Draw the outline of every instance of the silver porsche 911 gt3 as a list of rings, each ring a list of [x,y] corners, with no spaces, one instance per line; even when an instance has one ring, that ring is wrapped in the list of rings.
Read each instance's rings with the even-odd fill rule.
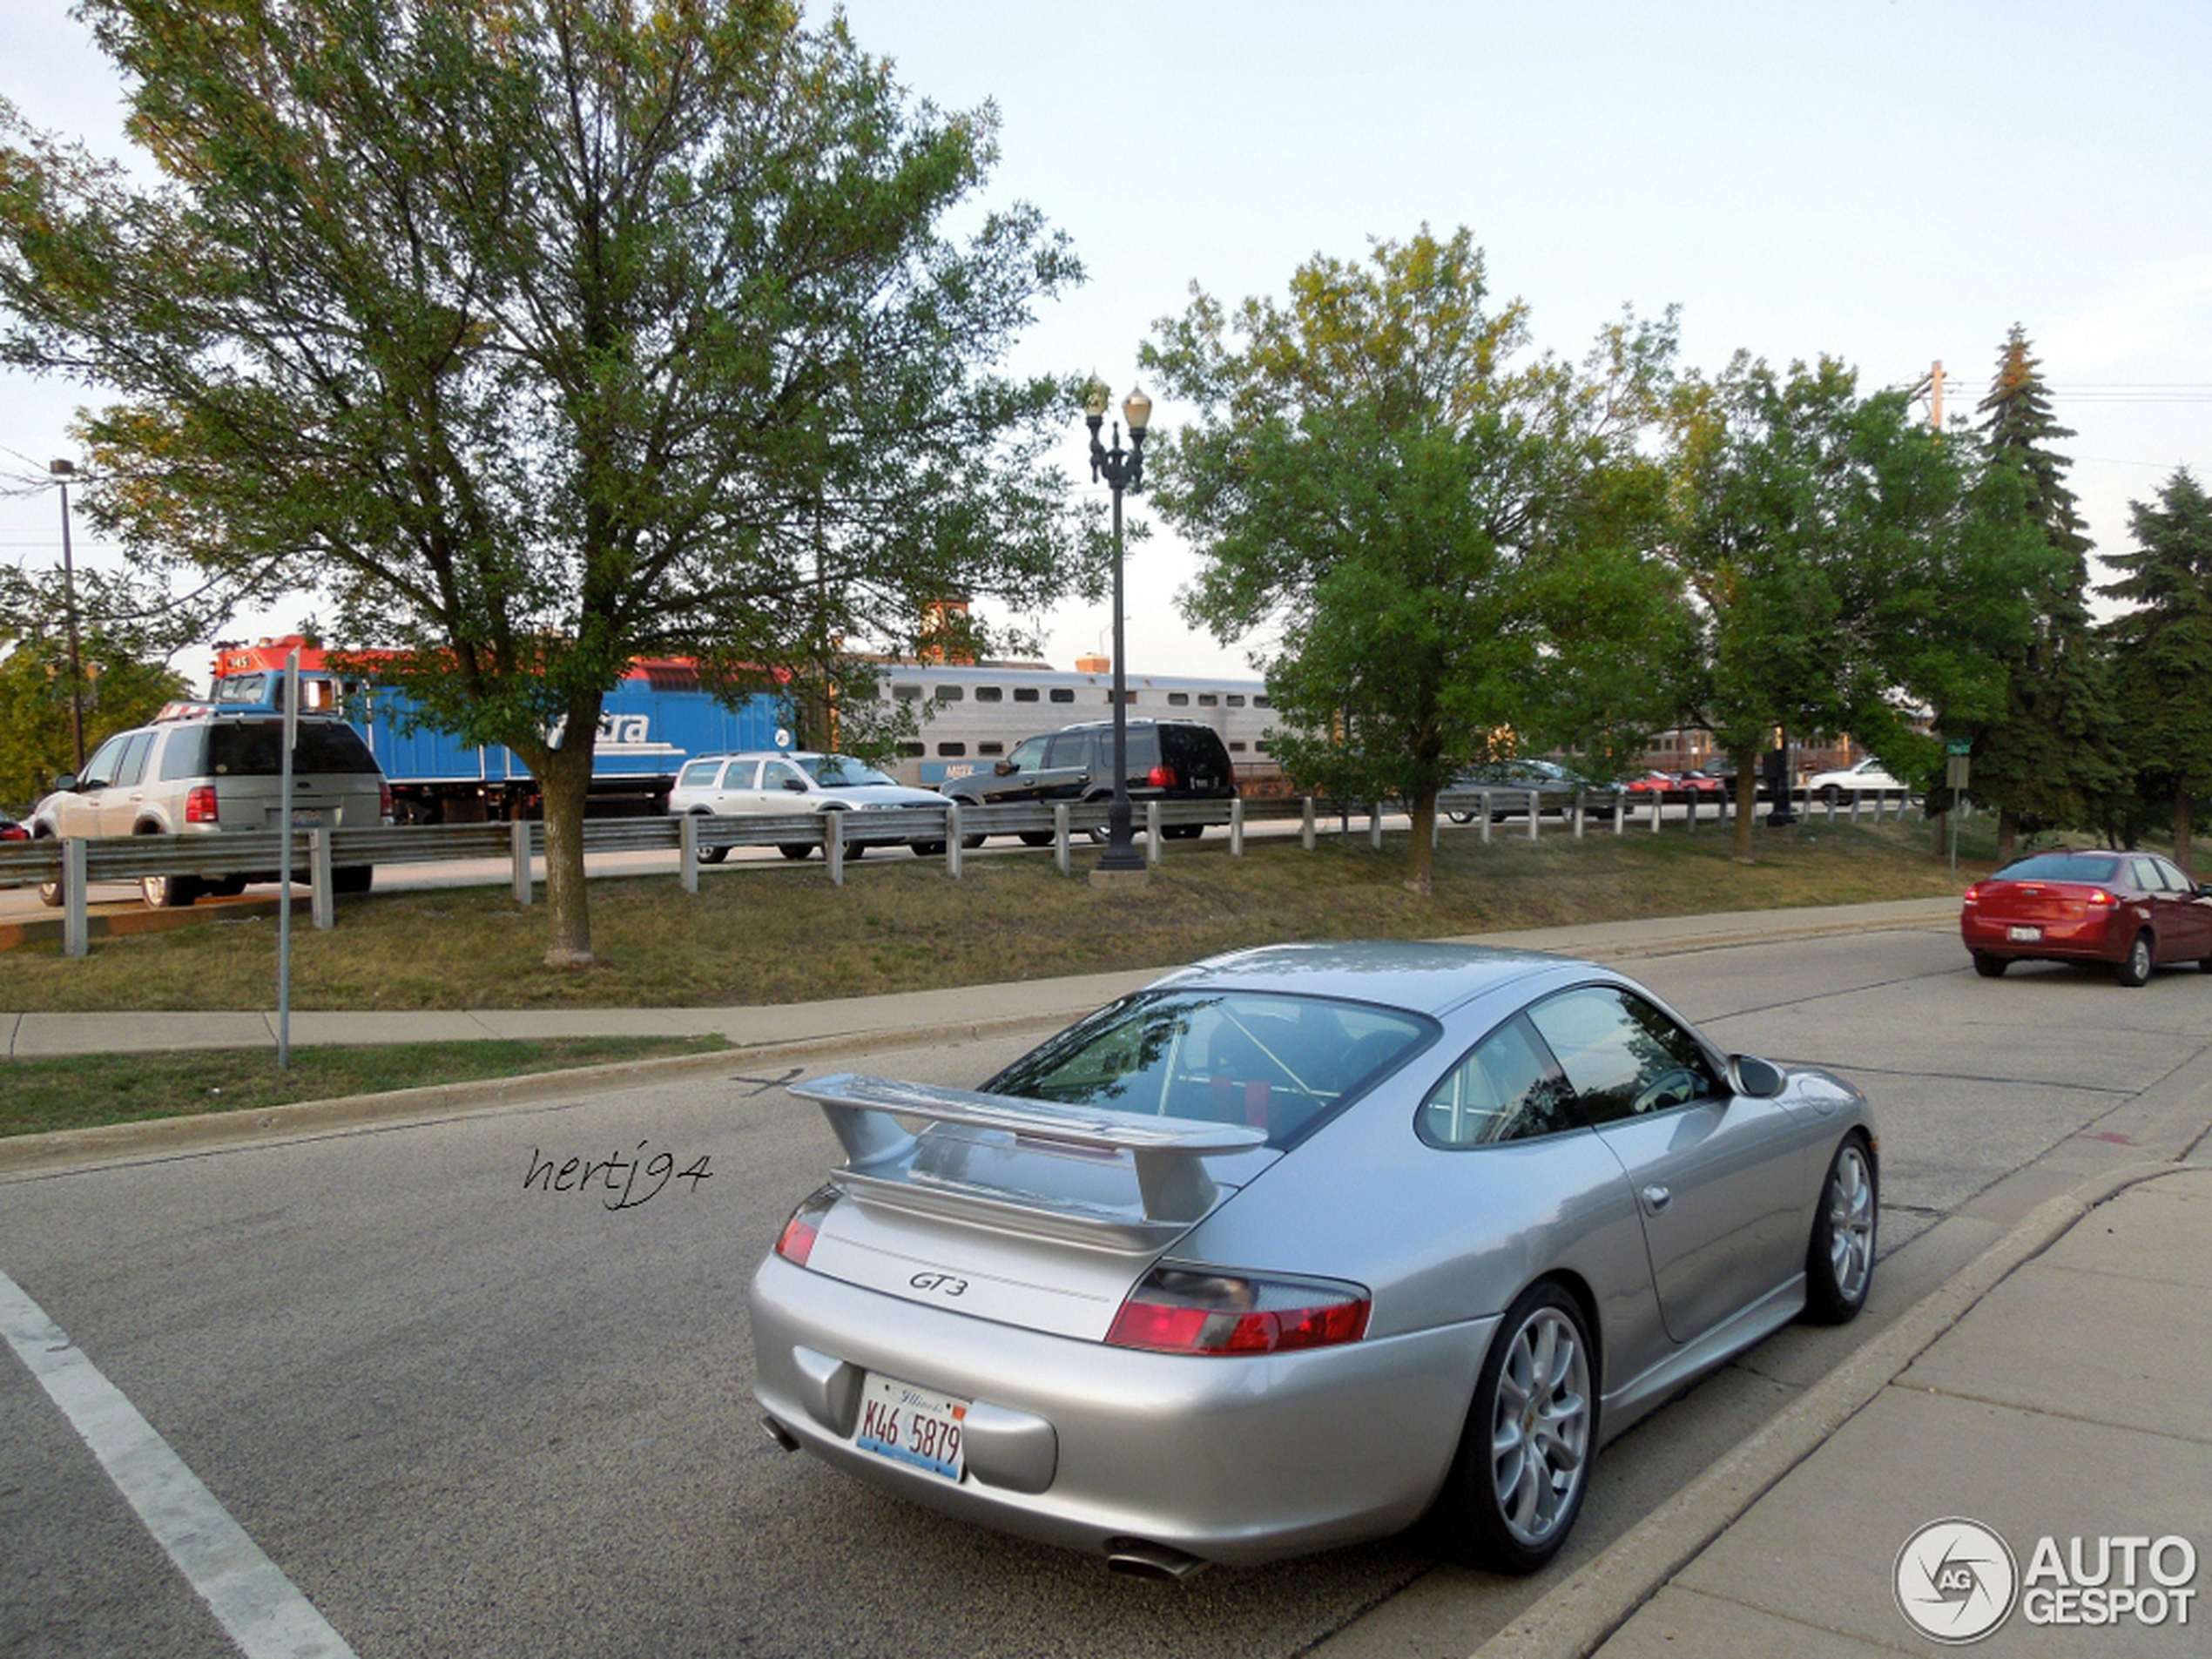
[[[1285,946],[1227,954],[1177,973],[1081,1021],[970,1092],[840,1075],[793,1089],[824,1107],[846,1160],[793,1214],[751,1285],[759,1401],[775,1439],[951,1514],[1094,1554],[1124,1571],[1177,1578],[1207,1562],[1251,1563],[1390,1533],[1429,1516],[1440,1550],[1494,1569],[1532,1571],[1560,1548],[1579,1511],[1596,1448],[1697,1375],[1799,1316],[1849,1319],[1868,1295],[1876,1248],[1878,1140],[1865,1098],[1833,1075],[1723,1054],[1648,992],[1604,967],[1526,953],[1379,942]]]

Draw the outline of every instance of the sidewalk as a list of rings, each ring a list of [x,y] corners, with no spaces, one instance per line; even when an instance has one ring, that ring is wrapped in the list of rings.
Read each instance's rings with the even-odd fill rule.
[[[2163,1166],[2107,1178],[2102,1199],[2055,1199],[1790,1409],[1485,1644],[1477,1658],[1595,1653],[1602,1659],[1781,1655],[1804,1659],[1945,1653],[1968,1641],[1990,1657],[2141,1655],[2175,1659],[2207,1651],[2212,1558],[2212,1168]],[[1700,1548],[1701,1514],[1718,1509],[1721,1529]]]

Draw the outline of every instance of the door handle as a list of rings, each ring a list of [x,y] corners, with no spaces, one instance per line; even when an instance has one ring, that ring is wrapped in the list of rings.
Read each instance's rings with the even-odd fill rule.
[[[1670,1190],[1663,1185],[1653,1184],[1643,1187],[1641,1196],[1647,1211],[1653,1215],[1660,1214],[1670,1206],[1672,1196]]]

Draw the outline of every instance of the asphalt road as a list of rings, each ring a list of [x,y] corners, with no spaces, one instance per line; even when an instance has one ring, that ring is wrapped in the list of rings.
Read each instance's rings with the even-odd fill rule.
[[[2167,972],[2134,992],[2086,971],[2020,968],[2001,982],[1977,981],[1945,928],[1656,956],[1629,967],[1730,1047],[1835,1066],[1865,1084],[1884,1116],[1884,1262],[1867,1318],[1839,1332],[1793,1327],[1607,1448],[1573,1548],[1549,1575],[1521,1582],[1436,1566],[1403,1540],[1169,1588],[1110,1577],[1098,1563],[950,1523],[771,1448],[750,1411],[744,1282],[787,1212],[836,1156],[819,1115],[783,1094],[784,1069],[759,1062],[712,1077],[431,1123],[0,1182],[0,1271],[37,1301],[358,1655],[673,1659],[677,1656],[1071,1656],[1316,1655],[1332,1659],[1468,1652],[1562,1572],[1602,1548],[1959,1264],[1943,1224],[2026,1182],[2059,1143],[2159,1109],[2202,1112],[2212,977]],[[84,1655],[212,1656],[236,1651],[23,1363],[0,1353],[0,1651],[17,1659]],[[534,1163],[621,1152],[709,1171],[628,1208],[524,1187]],[[815,1063],[972,1082],[1022,1045],[1004,1040]]]

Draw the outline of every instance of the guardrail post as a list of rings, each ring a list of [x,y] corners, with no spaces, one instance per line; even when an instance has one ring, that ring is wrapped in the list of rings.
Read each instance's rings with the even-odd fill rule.
[[[1687,825],[1689,832],[1693,833],[1696,831],[1700,813],[1700,801],[1697,794],[1693,792],[1689,797],[1687,805]]]
[[[1243,798],[1238,795],[1231,802],[1230,821],[1230,851],[1232,857],[1244,856],[1244,813]]]
[[[533,902],[531,826],[527,819],[516,819],[510,824],[510,844],[512,865],[512,887],[514,900],[519,905],[526,907]]]
[[[1532,789],[1528,792],[1528,838],[1532,842],[1539,840],[1541,812],[1540,790]]]
[[[819,814],[823,848],[830,881],[834,887],[844,885],[845,846],[843,813],[833,808]]]
[[[1490,792],[1486,789],[1478,793],[1478,813],[1480,826],[1480,833],[1481,843],[1487,846],[1493,842],[1493,810]]]
[[[1433,851],[1440,845],[1440,826],[1447,815],[1445,811],[1440,805],[1433,808],[1431,840]]]
[[[1303,849],[1309,853],[1314,851],[1316,844],[1316,803],[1314,798],[1310,795],[1303,798],[1303,807],[1301,836]]]
[[[948,799],[945,811],[945,853],[947,873],[953,879],[961,878],[964,853],[961,826],[961,807],[959,802]]]
[[[699,820],[697,814],[686,813],[678,819],[679,878],[683,890],[696,896],[698,890],[698,833]]]
[[[1156,867],[1162,860],[1162,846],[1161,801],[1155,798],[1145,802],[1145,831],[1147,841],[1146,863]]]
[[[81,959],[89,954],[89,920],[86,905],[86,843],[82,838],[71,838],[62,842],[60,878],[64,895],[64,954],[70,958]]]
[[[1575,792],[1572,811],[1572,832],[1574,839],[1580,840],[1585,838],[1586,792],[1579,786]]]
[[[1072,864],[1069,804],[1064,800],[1053,802],[1055,860],[1058,873],[1064,877],[1072,875]]]
[[[1661,832],[1663,797],[1663,792],[1655,792],[1651,804],[1650,829],[1654,834]]]
[[[309,830],[309,868],[311,888],[311,914],[315,928],[327,931],[334,927],[335,912],[330,832],[327,826],[318,826]]]
[[[1377,852],[1381,850],[1383,839],[1382,822],[1382,804],[1379,801],[1371,804],[1369,837],[1371,850]]]

